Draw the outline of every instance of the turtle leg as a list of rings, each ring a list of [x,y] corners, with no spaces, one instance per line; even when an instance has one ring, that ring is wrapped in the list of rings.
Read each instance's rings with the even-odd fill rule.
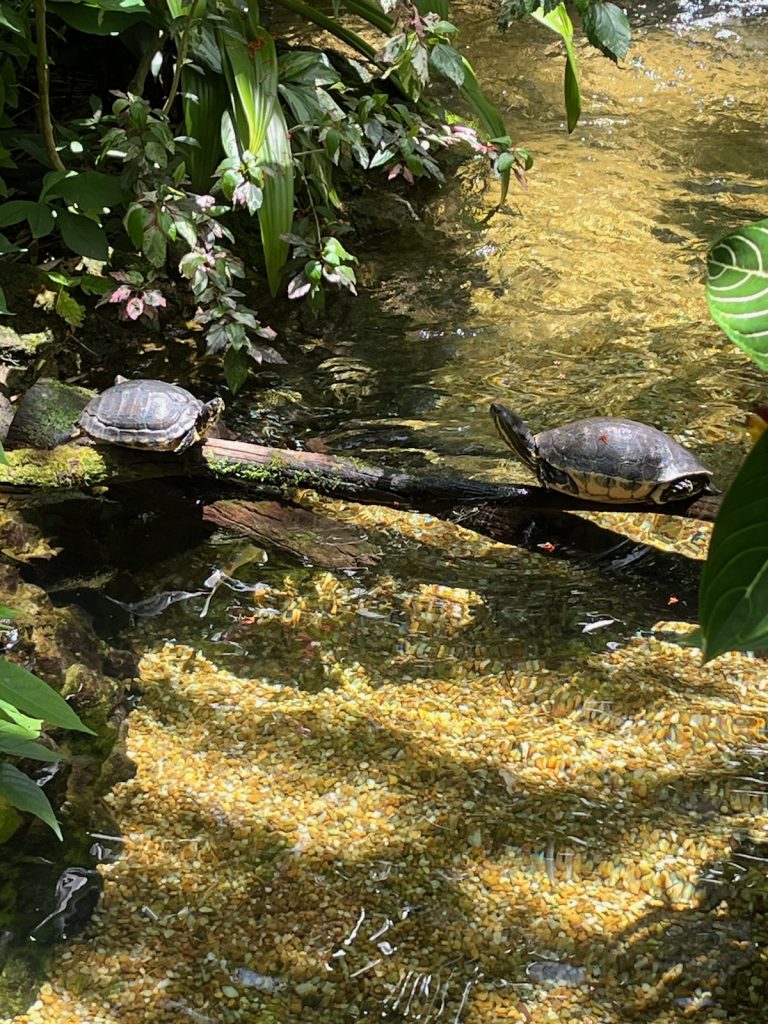
[[[198,441],[200,436],[196,425],[188,430],[179,441],[176,446],[172,449],[174,453],[181,454]]]
[[[539,462],[537,469],[537,474],[541,483],[545,487],[578,496],[580,492],[576,484],[569,474],[545,462]]]

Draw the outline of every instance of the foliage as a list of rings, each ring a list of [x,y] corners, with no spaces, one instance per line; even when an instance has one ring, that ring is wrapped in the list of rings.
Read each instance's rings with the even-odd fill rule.
[[[563,41],[566,53],[564,80],[564,94],[568,132],[573,131],[580,117],[581,105],[578,71],[573,43],[574,37],[573,23],[564,3],[551,0],[501,0],[499,24],[505,30],[528,14],[544,26],[560,35]],[[582,16],[583,28],[589,42],[614,62],[624,58],[628,52],[631,34],[628,19],[620,7],[613,3],[600,0],[576,0],[575,6]]]
[[[768,431],[766,431],[751,451],[724,499],[715,524],[701,585],[699,613],[704,661],[708,661],[729,650],[754,650],[768,645]]]
[[[711,315],[732,341],[740,347],[764,370],[768,370],[768,264],[768,219],[741,228],[719,241],[708,253],[706,297]]]
[[[7,149],[0,145],[0,196],[0,254],[69,252],[104,265],[99,271],[101,303],[113,304],[124,318],[156,320],[177,286],[187,282],[209,352],[222,352],[229,385],[236,389],[253,361],[283,359],[269,343],[274,336],[234,284],[245,272],[237,256],[232,215],[239,208],[258,218],[267,282],[274,295],[285,283],[284,268],[290,252],[305,265],[290,277],[289,294],[321,310],[328,286],[355,292],[354,256],[336,240],[344,232],[342,188],[364,171],[413,184],[418,178],[442,179],[437,154],[458,144],[489,163],[502,180],[502,202],[512,173],[524,184],[531,155],[511,143],[499,112],[484,96],[470,65],[454,46],[458,30],[447,19],[446,0],[423,0],[417,7],[371,0],[345,0],[344,9],[382,36],[378,49],[348,27],[337,8],[332,16],[303,0],[278,0],[281,6],[341,39],[368,63],[305,49],[280,54],[257,5],[231,0],[84,0],[78,4],[43,0],[34,7],[0,2],[0,107]],[[56,61],[72,27],[90,36],[96,48],[107,35],[142,46],[130,85],[105,112],[96,96],[75,118],[51,109],[45,43]],[[51,282],[45,301],[76,330],[86,309],[74,293],[88,291],[84,276],[64,271]],[[486,139],[434,104],[427,94],[436,75],[470,102]],[[32,124],[18,96],[30,87],[40,97],[40,125]],[[33,26],[34,9],[48,17],[49,29]]]
[[[0,657],[0,796],[16,809],[34,814],[48,824],[61,840],[61,831],[50,804],[42,789],[23,771],[6,758],[30,760],[53,763],[60,761],[62,756],[38,742],[44,721],[50,725],[93,734],[91,729],[84,725],[62,697],[44,682],[20,666]],[[15,617],[16,613],[2,606],[0,612],[3,618]]]
[[[727,492],[717,517],[702,578],[699,602],[700,628],[691,640],[701,644],[704,660],[708,661],[729,650],[752,650],[768,645],[768,431],[764,430]],[[768,293],[768,221],[762,221],[739,229],[717,242],[708,253],[707,299],[712,316],[732,341],[744,349],[762,369],[768,368],[768,314],[765,298]]]

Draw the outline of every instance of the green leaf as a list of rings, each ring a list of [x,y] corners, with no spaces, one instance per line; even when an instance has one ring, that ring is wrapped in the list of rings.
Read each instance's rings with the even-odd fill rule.
[[[438,42],[430,51],[430,62],[438,71],[460,88],[464,84],[465,74],[464,62],[460,53],[452,46]]]
[[[233,394],[237,393],[248,377],[249,365],[248,357],[245,349],[241,347],[228,347],[223,360],[223,366],[226,382]]]
[[[79,255],[93,258],[105,262],[108,258],[108,250],[106,236],[102,228],[88,217],[68,211],[59,211],[57,221],[63,239],[68,248]]]
[[[51,827],[59,839],[62,839],[61,831],[49,801],[43,792],[30,778],[13,766],[7,763],[0,762],[0,795],[6,799],[11,805],[19,810],[31,813],[42,820]]]
[[[14,619],[19,618],[22,614],[21,612],[14,610],[0,603],[0,618],[5,619]]]
[[[24,200],[12,200],[0,204],[0,227],[8,227],[19,223],[27,218],[29,213],[36,208],[38,204],[32,201]]]
[[[43,724],[42,719],[29,717],[22,712],[11,702],[0,699],[0,713],[5,716],[6,721],[3,727],[4,732],[25,737],[31,739],[36,739],[39,735]]]
[[[7,701],[26,714],[35,716],[52,725],[96,735],[79,718],[62,697],[46,683],[22,667],[4,659],[0,659],[0,699]]]
[[[144,256],[153,267],[164,267],[167,256],[167,242],[165,237],[159,228],[151,225],[144,233],[142,244],[142,252]]]
[[[122,204],[128,197],[118,177],[91,170],[81,172],[71,173],[48,188],[48,196],[60,196],[69,204],[73,204],[85,211],[96,211]]]
[[[486,132],[492,139],[507,135],[506,127],[499,111],[485,96],[481,88],[471,65],[466,59],[462,58],[465,76],[461,91],[463,95],[472,106]],[[500,171],[501,187],[500,203],[503,204],[507,196],[510,178],[510,169]]]
[[[43,237],[51,233],[54,229],[55,221],[52,213],[49,207],[44,203],[35,203],[33,210],[28,211],[27,216],[27,220],[34,239]]]
[[[8,308],[4,292],[1,286],[0,288],[0,315],[15,315]]]
[[[762,220],[741,228],[717,242],[708,252],[706,295],[710,313],[729,338],[752,358],[762,370],[768,370],[768,220]]]
[[[128,235],[131,241],[138,251],[142,248],[144,233],[149,222],[149,215],[146,207],[138,203],[133,203],[129,207],[123,219],[123,224]]]
[[[282,269],[288,256],[288,246],[283,237],[291,231],[293,225],[294,201],[293,159],[286,121],[281,106],[276,104],[262,147],[257,155],[265,176],[262,201],[258,214],[269,287],[272,294],[276,294],[280,284]]]
[[[71,328],[77,328],[81,326],[85,318],[85,308],[72,297],[66,290],[62,289],[58,293],[55,306],[55,311]]]
[[[592,3],[584,13],[583,20],[584,30],[591,44],[597,48],[606,56],[615,61],[624,58],[628,53],[631,35],[630,23],[623,11],[613,3]]]
[[[564,82],[564,90],[568,133],[573,131],[579,119],[581,111],[580,91],[578,80],[578,71],[573,44],[573,25],[564,4],[560,3],[546,14],[543,6],[532,12],[532,17],[546,27],[560,35],[563,40],[566,50],[566,62]]]
[[[3,448],[2,443],[0,443],[0,464],[8,466],[9,464]],[[4,606],[0,605],[0,618],[14,617],[19,613],[14,613],[10,616],[6,613],[10,610],[4,608]]]
[[[0,752],[10,756],[27,758],[40,761],[54,763],[62,760],[62,756],[39,743],[16,736],[6,735],[0,729]]]
[[[705,664],[727,650],[751,650],[768,645],[768,430],[754,446],[725,496],[716,520],[702,577],[699,601],[700,626],[703,637],[702,650]]]

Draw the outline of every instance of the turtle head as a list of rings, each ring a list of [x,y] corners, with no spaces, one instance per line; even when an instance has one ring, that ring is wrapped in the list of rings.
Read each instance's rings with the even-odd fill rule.
[[[198,439],[204,438],[209,431],[217,424],[221,417],[225,408],[225,403],[220,397],[216,397],[203,405],[198,418],[197,431],[196,431]]]
[[[533,435],[525,422],[509,409],[499,403],[495,403],[490,406],[490,415],[502,440],[511,448],[526,465],[535,470],[538,462],[537,446]]]

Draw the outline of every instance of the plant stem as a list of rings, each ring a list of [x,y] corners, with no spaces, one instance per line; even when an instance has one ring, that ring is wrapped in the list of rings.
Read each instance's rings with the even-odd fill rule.
[[[50,90],[46,27],[46,7],[45,0],[35,0],[35,23],[37,58],[38,95],[40,125],[47,153],[54,170],[65,171],[66,169],[57,151],[51,115],[50,98]]]
[[[168,114],[177,94],[186,57],[188,38],[191,30],[195,22],[194,11],[195,9],[194,4],[187,16],[186,22],[177,49],[177,58],[173,78],[168,96],[162,108],[164,114]]]
[[[155,46],[150,48],[143,53],[135,72],[127,87],[127,91],[132,94],[139,96],[143,95],[147,75],[156,54],[161,51],[168,37],[168,33],[164,31],[159,33]]]

